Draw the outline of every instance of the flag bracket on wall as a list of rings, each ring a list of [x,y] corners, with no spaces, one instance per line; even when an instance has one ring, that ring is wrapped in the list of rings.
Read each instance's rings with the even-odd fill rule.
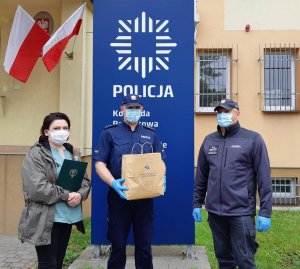
[[[67,59],[69,60],[73,60],[74,53],[73,55],[73,53],[76,39],[76,35],[75,35],[72,48],[72,51],[68,53],[68,52],[65,51],[64,53],[67,55]]]
[[[0,101],[1,104],[3,117],[4,115],[5,117],[6,107],[6,96],[5,95],[1,95],[0,98],[1,103]]]
[[[69,53],[65,51],[64,53],[66,54],[68,60],[73,60],[73,51],[69,52]]]

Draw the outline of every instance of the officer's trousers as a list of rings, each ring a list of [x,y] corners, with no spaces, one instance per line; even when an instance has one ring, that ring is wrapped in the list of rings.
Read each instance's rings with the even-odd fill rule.
[[[126,246],[131,224],[133,233],[135,248],[135,263],[136,269],[153,269],[151,244],[153,236],[153,199],[147,199],[128,201],[121,198],[119,196],[114,190],[110,189],[108,193],[108,239],[111,243],[112,247],[112,251],[109,259],[107,269],[124,269],[126,264]]]
[[[215,253],[219,264],[220,269],[237,269],[237,265],[239,269],[256,269],[255,260],[255,254],[258,248],[258,244],[255,239],[256,235],[255,226],[255,220],[253,216],[227,217],[209,213],[208,221],[213,235]]]

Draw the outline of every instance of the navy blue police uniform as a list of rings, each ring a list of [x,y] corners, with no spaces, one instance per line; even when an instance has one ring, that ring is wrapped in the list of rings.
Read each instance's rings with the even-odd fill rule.
[[[153,236],[153,199],[149,199],[133,200],[129,201],[121,198],[113,188],[109,188],[107,199],[108,205],[108,239],[112,245],[112,251],[108,263],[108,268],[113,269],[121,269],[125,268],[126,260],[126,246],[131,224],[133,225],[133,232],[135,247],[135,264],[137,269],[153,269],[152,261],[151,244]],[[115,125],[107,126],[102,133],[97,147],[94,151],[94,159],[106,164],[108,169],[116,180],[121,178],[122,154],[141,153],[141,148],[135,143],[144,144],[144,153],[157,152],[161,152],[163,160],[165,158],[165,154],[159,138],[156,132],[152,129],[139,124],[133,132],[128,125],[124,122]]]

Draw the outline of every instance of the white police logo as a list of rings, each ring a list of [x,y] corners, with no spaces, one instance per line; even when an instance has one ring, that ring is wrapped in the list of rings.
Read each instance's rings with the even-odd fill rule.
[[[168,26],[169,20],[155,20],[145,14],[147,12],[142,12],[140,16],[130,20],[119,20],[119,28],[118,30],[119,36],[116,37],[115,42],[109,45],[114,48],[119,56],[118,59],[119,65],[118,70],[134,70],[144,78],[154,70],[158,71],[161,70],[169,70],[169,56],[172,48],[177,46],[177,43],[174,43],[169,35],[169,28]],[[155,55],[147,55],[146,50],[141,56],[137,56],[134,46],[134,40],[137,34],[152,36],[155,49]]]

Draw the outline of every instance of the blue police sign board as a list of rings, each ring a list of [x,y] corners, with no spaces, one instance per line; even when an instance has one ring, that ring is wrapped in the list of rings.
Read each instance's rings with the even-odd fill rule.
[[[155,209],[154,244],[194,244],[194,222],[192,216],[192,200],[194,169],[194,64],[194,35],[193,16],[194,0],[101,0],[94,2],[94,63],[93,108],[93,149],[97,145],[100,134],[104,126],[121,122],[123,118],[120,109],[122,98],[128,94],[139,94],[143,99],[144,110],[142,114],[141,124],[155,128],[159,135],[167,155],[166,163],[167,171],[167,189],[165,195],[155,199]],[[92,244],[107,244],[107,216],[106,195],[108,187],[99,178],[93,168],[92,181]]]

